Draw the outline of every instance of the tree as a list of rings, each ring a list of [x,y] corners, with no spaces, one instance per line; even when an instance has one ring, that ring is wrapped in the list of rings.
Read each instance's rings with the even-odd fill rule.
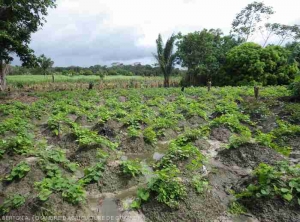
[[[241,37],[248,41],[249,37],[255,33],[257,29],[258,24],[264,20],[265,19],[269,19],[270,15],[274,14],[273,8],[269,6],[267,6],[262,2],[258,2],[254,2],[249,4],[238,14],[237,15],[232,24],[232,32],[237,34]]]
[[[276,32],[276,34],[279,38],[280,39],[278,43],[278,45],[282,45],[285,41],[292,38],[295,41],[299,39],[300,39],[300,26],[298,25],[283,25],[281,24]]]
[[[205,29],[203,30],[192,33],[182,36],[180,33],[178,36],[179,41],[177,43],[178,48],[178,52],[177,52],[181,65],[188,68],[188,73],[184,81],[183,81],[185,85],[205,85],[208,80],[213,78],[219,71],[220,67],[224,64],[227,52],[233,47],[239,45],[241,41],[234,38],[234,36],[222,36],[223,34],[220,29],[213,29],[209,30]]]
[[[155,59],[156,59],[161,70],[164,76],[164,87],[169,87],[169,81],[170,75],[171,75],[174,68],[176,56],[176,54],[173,54],[174,42],[175,44],[176,37],[173,35],[169,38],[164,46],[161,35],[159,34],[158,38],[156,41],[157,50],[157,54],[154,54]]]
[[[224,67],[224,71],[219,77],[222,84],[220,85],[253,85],[259,83],[266,85],[284,85],[288,84],[293,81],[295,75],[298,71],[297,64],[296,62],[289,62],[290,52],[284,48],[279,46],[268,46],[264,48],[259,45],[255,43],[245,43],[241,45],[236,47],[229,51],[226,57],[226,63]]]
[[[259,30],[263,39],[264,43],[263,42],[263,47],[265,47],[272,36],[277,33],[281,26],[281,24],[277,23],[268,23],[264,24],[265,25],[259,27]]]
[[[5,79],[6,74],[4,70],[8,63],[13,60],[12,53],[16,53],[17,55],[23,63],[21,63],[25,66],[32,66],[36,64],[36,59],[34,55],[34,51],[28,47],[31,39],[31,34],[37,31],[40,26],[42,26],[45,21],[45,17],[47,14],[47,9],[55,7],[55,0],[26,0],[20,1],[4,0],[0,0],[0,61],[0,88],[3,92],[6,86]]]
[[[289,61],[290,63],[297,62],[299,70],[300,68],[300,43],[298,42],[293,42],[286,44],[285,48],[288,50],[289,50],[290,54]]]
[[[39,66],[42,71],[44,76],[46,76],[47,73],[49,69],[53,66],[54,62],[49,58],[47,58],[43,53],[37,60]],[[54,82],[54,75],[52,71],[52,82]]]

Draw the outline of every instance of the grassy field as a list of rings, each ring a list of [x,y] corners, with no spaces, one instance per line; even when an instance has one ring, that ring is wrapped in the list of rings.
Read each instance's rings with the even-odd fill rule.
[[[7,76],[7,80],[8,84],[14,85],[20,83],[28,85],[32,84],[45,83],[52,82],[52,76],[50,75],[45,76],[43,75],[15,75],[11,76]],[[55,82],[72,83],[76,83],[80,82],[83,83],[87,83],[93,81],[100,81],[100,80],[99,76],[74,76],[56,75],[55,78]],[[106,76],[103,81],[114,81],[114,80],[118,81],[141,80],[156,80],[160,81],[163,80],[163,77],[152,77],[132,76]],[[179,79],[175,77],[174,77],[173,79]]]
[[[260,100],[254,99],[253,87],[213,87],[209,93],[206,88],[188,88],[183,92],[178,88],[89,90],[13,93],[0,100],[0,176],[0,216],[26,215],[100,216],[105,216],[109,208],[109,216],[134,216],[139,221],[179,221],[221,221],[243,221],[243,214],[247,212],[264,221],[298,221],[300,212],[298,203],[300,196],[299,184],[300,166],[293,163],[299,163],[300,104],[281,100],[292,94],[287,88],[283,87],[265,87],[260,90]],[[278,212],[278,207],[283,210]]]

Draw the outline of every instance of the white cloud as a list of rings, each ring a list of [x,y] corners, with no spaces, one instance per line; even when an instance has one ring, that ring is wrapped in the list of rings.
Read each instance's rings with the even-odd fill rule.
[[[166,38],[172,33],[176,33],[180,31],[184,33],[200,30],[203,28],[221,28],[225,33],[229,32],[232,21],[237,13],[252,0],[230,0],[226,1],[214,0],[101,0],[58,0],[56,9],[50,10],[47,20],[48,21],[42,29],[33,35],[31,45],[37,54],[45,54],[53,59],[57,65],[78,65],[87,66],[95,64],[108,64],[114,61],[124,61],[122,62],[140,61],[152,63],[151,57],[151,53],[155,51],[155,40],[159,32]],[[300,20],[299,12],[300,4],[299,0],[288,0],[282,1],[276,0],[265,0],[265,4],[273,6],[276,12],[271,21],[290,24]]]

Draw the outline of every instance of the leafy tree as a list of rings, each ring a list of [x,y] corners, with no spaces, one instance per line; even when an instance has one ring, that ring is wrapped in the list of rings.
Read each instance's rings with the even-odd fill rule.
[[[188,68],[188,73],[185,80],[184,79],[184,84],[189,85],[202,85],[206,83],[208,79],[212,79],[219,71],[220,67],[225,63],[226,54],[231,48],[240,44],[242,39],[235,39],[234,36],[221,36],[224,34],[218,29],[213,29],[209,30],[205,29],[203,30],[192,33],[182,36],[179,32],[178,38],[180,39],[177,43],[178,49],[177,53],[181,63],[181,65]]]
[[[263,77],[262,80],[262,84],[265,85],[286,85],[291,83],[295,77],[295,75],[298,71],[297,63],[295,62],[291,62],[289,61],[290,53],[289,51],[282,47],[269,45],[261,51],[260,60],[265,64]]]
[[[298,67],[300,70],[300,43],[298,42],[294,42],[286,44],[285,48],[290,51],[291,55],[290,53],[289,62],[291,63],[296,62],[298,63]]]
[[[249,37],[255,33],[257,29],[258,24],[264,20],[265,19],[269,19],[270,15],[274,14],[273,8],[269,6],[267,6],[262,2],[258,2],[254,2],[249,4],[238,14],[237,15],[232,24],[232,32],[237,34],[241,37],[248,41]]]
[[[297,64],[294,62],[290,63],[288,60],[290,55],[290,52],[284,48],[279,46],[268,46],[264,48],[259,45],[255,43],[245,43],[241,45],[236,47],[229,51],[226,57],[226,63],[224,67],[224,72],[219,77],[221,85],[251,85],[255,84],[260,83],[264,85],[278,85],[289,84],[294,79],[295,75],[298,71]]]
[[[169,87],[169,81],[170,75],[171,75],[174,68],[176,56],[173,52],[174,45],[176,37],[173,35],[169,38],[164,46],[162,38],[160,34],[159,35],[157,41],[156,39],[157,50],[157,54],[154,55],[154,56],[157,61],[162,72],[164,76],[164,87]]]
[[[47,8],[51,8],[55,7],[55,0],[24,0],[20,1],[6,0],[0,0],[0,46],[0,85],[1,90],[5,90],[6,85],[5,80],[5,75],[4,68],[7,64],[13,60],[12,53],[16,53],[19,57],[23,64],[29,66],[35,64],[35,57],[33,53],[33,50],[29,48],[29,44],[31,39],[31,34],[37,31],[40,26],[42,26],[45,21],[45,17],[47,14]]]

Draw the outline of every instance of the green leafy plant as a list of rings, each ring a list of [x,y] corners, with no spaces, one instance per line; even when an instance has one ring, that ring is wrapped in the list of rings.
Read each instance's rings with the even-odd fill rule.
[[[119,144],[112,142],[104,137],[101,136],[97,134],[97,132],[92,131],[88,129],[84,128],[74,124],[73,129],[74,132],[77,137],[77,142],[78,140],[79,145],[83,146],[99,144],[100,145],[105,146],[109,148],[114,150],[115,149],[119,146],[117,145]]]
[[[262,162],[254,171],[255,184],[251,183],[244,191],[236,195],[239,198],[250,198],[248,197],[257,198],[273,198],[276,196],[280,196],[284,200],[290,202],[294,199],[300,206],[300,166],[298,165],[293,166],[288,164],[287,162],[278,162],[275,166],[271,166]]]
[[[156,142],[157,141],[157,137],[156,132],[152,129],[154,128],[148,127],[145,130],[144,128],[143,135],[146,142],[152,144]]]
[[[20,179],[24,177],[30,170],[31,169],[28,163],[24,162],[21,162],[13,168],[9,175],[8,174],[5,178],[6,181],[12,181],[16,179]]]
[[[20,133],[16,136],[11,137],[6,140],[2,140],[0,143],[5,151],[11,154],[15,153],[20,154],[24,154],[29,152],[33,146],[33,135],[26,133]]]
[[[245,144],[250,143],[251,139],[251,132],[249,131],[244,131],[241,135],[233,134],[229,139],[229,143],[227,147],[230,148],[237,148],[242,145]]]
[[[127,161],[122,161],[121,166],[122,169],[124,174],[129,175],[133,177],[140,175],[142,172],[142,168],[140,162],[137,160],[125,160]]]
[[[15,194],[15,195],[10,196],[4,200],[3,204],[0,207],[0,215],[3,215],[9,212],[10,212],[10,210],[19,208],[19,207],[23,206],[26,200],[25,197],[19,194]]]
[[[173,142],[171,142],[169,146],[168,150],[166,154],[157,165],[159,167],[166,167],[174,165],[177,161],[186,160],[190,159],[188,165],[187,163],[187,167],[190,171],[191,170],[199,169],[203,164],[203,160],[204,162],[205,158],[202,154],[197,147],[193,146],[191,143],[187,143],[183,146],[183,141],[184,140],[180,139]]]
[[[81,180],[80,178],[80,183],[84,185],[92,182],[96,182],[101,178],[103,170],[104,170],[104,165],[101,161],[100,163],[98,163],[94,166],[87,168],[84,171],[84,176]]]
[[[135,126],[132,125],[128,127],[128,133],[129,137],[135,138],[139,137],[141,133],[140,130],[135,127]]]
[[[208,187],[208,182],[207,180],[202,178],[199,176],[194,176],[192,180],[192,185],[195,189],[198,194],[200,194],[204,192]]]
[[[155,173],[157,177],[152,180],[149,184],[149,189],[156,194],[156,199],[160,202],[164,203],[169,206],[169,207],[174,208],[178,207],[179,203],[179,200],[184,199],[182,198],[186,196],[186,189],[182,181],[178,176],[180,172],[179,169],[174,166],[170,166],[161,170],[155,172]]]
[[[228,212],[233,215],[239,215],[247,212],[246,208],[237,202],[235,201],[230,204]]]
[[[39,190],[39,194],[38,196],[40,200],[44,201],[48,200],[49,196],[54,192],[61,192],[62,194],[63,199],[64,199],[70,203],[74,204],[78,204],[80,202],[85,200],[85,191],[79,182],[78,184],[71,180],[67,178],[65,178],[60,175],[56,175],[53,177],[49,178],[45,178],[41,181],[39,182],[35,182],[35,187]]]
[[[150,196],[149,190],[148,190],[144,188],[139,188],[137,192],[137,198],[131,203],[130,207],[134,209],[138,209],[140,208],[142,203],[148,201],[148,200]]]

